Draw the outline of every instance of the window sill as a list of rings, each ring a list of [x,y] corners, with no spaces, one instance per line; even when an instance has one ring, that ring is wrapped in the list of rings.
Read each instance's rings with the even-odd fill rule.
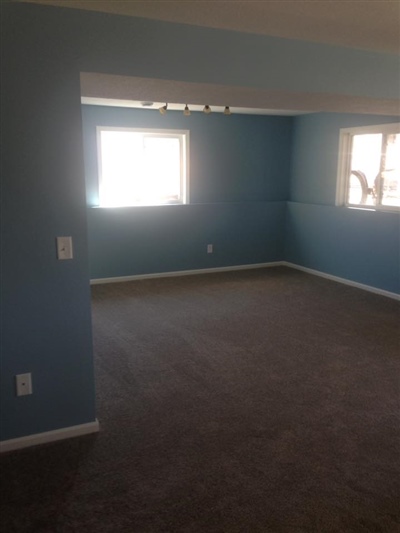
[[[400,208],[398,207],[388,207],[382,208],[371,206],[363,206],[349,205],[345,205],[341,207],[343,207],[349,209],[361,211],[367,211],[372,212],[383,213],[400,214]]]

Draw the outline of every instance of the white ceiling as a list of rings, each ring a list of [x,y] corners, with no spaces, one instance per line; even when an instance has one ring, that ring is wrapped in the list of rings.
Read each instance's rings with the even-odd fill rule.
[[[201,26],[324,43],[385,52],[396,54],[400,54],[400,2],[395,0],[245,0],[106,0],[22,0],[36,3],[47,4],[133,16]]]

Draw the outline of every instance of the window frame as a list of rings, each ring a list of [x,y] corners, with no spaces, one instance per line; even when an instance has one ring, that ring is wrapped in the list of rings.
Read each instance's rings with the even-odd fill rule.
[[[352,137],[356,135],[380,133],[385,134],[400,134],[400,122],[392,123],[344,128],[340,129],[338,160],[338,167],[336,187],[336,196],[335,205],[348,208],[372,211],[395,212],[399,212],[400,206],[390,206],[379,204],[373,206],[360,204],[352,204],[347,201],[347,195],[349,184],[351,170],[352,144]]]
[[[172,206],[189,204],[189,186],[190,182],[189,177],[190,131],[178,129],[152,128],[121,127],[105,125],[107,126],[97,125],[96,130],[97,160],[98,208],[130,208]],[[101,204],[101,189],[104,182],[102,168],[102,152],[101,131],[123,131],[142,134],[151,137],[155,137],[178,138],[180,146],[180,188],[181,192],[180,201],[168,203],[130,204],[110,206]]]

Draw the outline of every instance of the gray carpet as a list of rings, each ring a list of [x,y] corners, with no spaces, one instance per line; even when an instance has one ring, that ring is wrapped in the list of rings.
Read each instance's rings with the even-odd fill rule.
[[[100,434],[32,448],[2,456],[1,532],[91,533],[214,532],[400,532],[399,481],[399,302],[285,268],[268,269],[93,286],[93,321]]]

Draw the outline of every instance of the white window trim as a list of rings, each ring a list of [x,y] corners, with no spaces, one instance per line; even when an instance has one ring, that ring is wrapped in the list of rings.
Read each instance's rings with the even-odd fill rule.
[[[336,187],[336,194],[335,205],[349,208],[376,211],[398,212],[400,207],[392,206],[385,206],[379,205],[373,206],[349,204],[346,200],[347,195],[348,183],[350,177],[351,167],[351,148],[352,136],[358,134],[381,133],[387,134],[392,133],[396,133],[400,134],[400,123],[390,123],[386,124],[345,128],[340,129],[338,160],[338,169]]]
[[[143,128],[125,127],[103,126],[96,126],[97,155],[98,171],[98,205],[95,207],[102,208],[109,208],[100,204],[100,189],[102,185],[103,178],[102,169],[101,136],[101,131],[125,131],[130,132],[145,133],[149,135],[178,138],[181,146],[181,177],[180,175],[181,183],[182,197],[180,202],[173,204],[161,204],[137,205],[133,204],[129,206],[122,206],[135,208],[156,206],[157,207],[175,205],[173,206],[189,204],[190,198],[190,182],[189,165],[190,143],[190,130],[167,129],[157,128]]]

